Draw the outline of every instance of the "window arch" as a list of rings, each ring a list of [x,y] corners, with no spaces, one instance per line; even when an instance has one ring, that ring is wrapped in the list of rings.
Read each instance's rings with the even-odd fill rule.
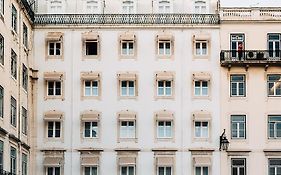
[[[195,0],[194,7],[194,13],[199,14],[206,14],[207,12],[207,2],[203,0],[197,0],[196,2]]]

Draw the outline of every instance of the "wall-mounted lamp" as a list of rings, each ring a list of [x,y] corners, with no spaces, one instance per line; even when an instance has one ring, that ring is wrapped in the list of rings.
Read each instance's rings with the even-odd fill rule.
[[[223,150],[227,151],[228,150],[229,142],[227,138],[226,137],[225,132],[225,128],[221,136],[220,137],[220,148],[219,149],[220,151]]]

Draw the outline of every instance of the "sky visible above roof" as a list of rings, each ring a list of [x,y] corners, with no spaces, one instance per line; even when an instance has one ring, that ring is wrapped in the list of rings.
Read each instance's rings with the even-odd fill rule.
[[[220,0],[221,7],[281,7],[281,0]]]

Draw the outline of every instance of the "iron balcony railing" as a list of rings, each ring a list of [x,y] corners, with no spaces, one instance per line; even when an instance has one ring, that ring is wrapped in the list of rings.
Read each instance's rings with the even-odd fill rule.
[[[15,175],[17,174],[13,173],[6,171],[2,169],[0,169],[0,175]]]
[[[34,24],[40,25],[49,24],[95,24],[99,25],[106,24],[112,25],[116,24],[123,25],[129,24],[138,25],[165,24],[219,24],[220,20],[218,14],[36,14],[35,17]]]
[[[264,61],[271,62],[281,61],[281,51],[279,50],[239,50],[241,51],[235,50],[222,50],[220,54],[220,61],[223,62],[241,62],[246,61],[244,62],[259,61]]]
[[[30,18],[32,20],[30,21],[34,21],[34,14],[35,16],[33,9],[31,8],[31,4],[26,0],[21,0],[21,2],[26,10],[26,11]]]

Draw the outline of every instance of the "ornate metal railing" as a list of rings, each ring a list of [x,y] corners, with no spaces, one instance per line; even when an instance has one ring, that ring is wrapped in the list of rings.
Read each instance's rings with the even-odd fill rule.
[[[17,174],[13,173],[0,169],[0,175],[15,175]]]
[[[230,63],[237,63],[241,64],[245,63],[249,64],[250,63],[258,64],[263,63],[277,63],[275,62],[281,63],[281,51],[279,50],[239,50],[241,51],[233,50],[222,50],[220,54],[220,60],[221,64]]]
[[[21,2],[26,10],[26,11],[29,16],[31,21],[34,21],[34,14],[35,16],[33,9],[31,8],[31,4],[26,0],[21,0]]]
[[[41,24],[95,24],[99,25],[106,24],[119,24],[123,25],[130,24],[138,25],[149,24],[147,25],[154,24],[219,24],[220,20],[218,14],[36,14],[35,17],[34,24],[40,25]]]

